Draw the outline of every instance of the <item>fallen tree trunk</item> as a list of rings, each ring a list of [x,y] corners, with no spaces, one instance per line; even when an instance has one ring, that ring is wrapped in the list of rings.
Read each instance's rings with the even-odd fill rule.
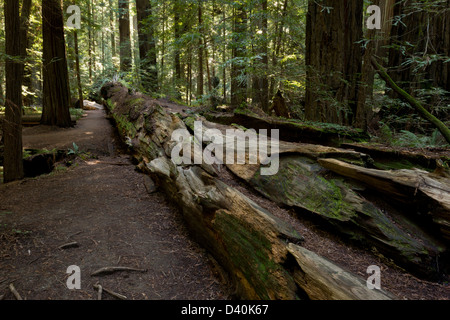
[[[259,115],[248,110],[244,109],[237,109],[232,113],[220,113],[204,112],[202,115],[209,121],[228,125],[237,124],[258,130],[261,129],[276,129],[280,130],[280,139],[284,141],[310,143],[314,143],[329,146],[339,147],[342,142],[360,142],[369,140],[369,136],[361,130],[343,126],[326,124],[322,123],[304,122],[292,119],[285,119]]]
[[[279,159],[277,174],[271,175],[260,175],[262,164],[266,159],[261,157],[256,148],[251,148],[249,144],[236,144],[234,148],[225,135],[232,127],[211,123],[199,117],[188,117],[183,120],[195,133],[195,121],[202,121],[201,132],[196,133],[198,141],[202,141],[212,150],[225,149],[222,161],[235,175],[244,180],[261,194],[279,204],[295,208],[302,215],[308,214],[310,217],[321,220],[322,225],[327,225],[358,244],[365,246],[375,246],[378,250],[404,268],[421,277],[437,279],[442,268],[442,264],[447,265],[446,258],[441,259],[447,249],[443,241],[421,225],[402,217],[395,219],[361,196],[357,191],[364,188],[363,184],[356,185],[337,176],[330,176],[323,159],[333,158],[341,163],[364,169],[373,165],[370,157],[365,154],[349,150],[325,146],[279,141],[270,141],[272,156],[276,153]],[[225,161],[229,151],[245,153],[246,164],[240,164]],[[250,135],[241,130],[234,130],[242,141]],[[396,195],[390,188],[385,188],[391,198]],[[370,188],[376,183],[366,178]],[[249,164],[250,158],[257,159],[256,164]],[[440,219],[441,215],[437,212],[436,216]],[[408,201],[408,194],[404,199]]]
[[[178,144],[170,138],[175,129],[187,130],[183,122],[176,116],[167,114],[156,101],[139,94],[130,94],[128,89],[119,84],[109,83],[104,86],[101,91],[105,104],[116,121],[123,139],[128,142],[141,169],[149,173],[168,197],[178,204],[188,227],[194,237],[219,263],[229,273],[235,287],[237,297],[243,299],[298,299],[302,297],[310,298],[335,299],[341,297],[333,294],[314,295],[313,291],[305,289],[309,284],[296,280],[295,273],[301,269],[290,251],[289,244],[299,244],[303,238],[293,228],[214,176],[214,167],[206,165],[184,164],[176,165],[171,157],[173,148]],[[391,299],[391,296],[382,291],[369,290],[366,286],[360,283],[352,299]],[[343,283],[332,282],[331,275],[321,275],[329,280],[326,285],[331,293],[341,289],[333,287]],[[341,270],[336,266],[330,263],[330,268]]]
[[[319,162],[322,166],[341,175],[355,179],[364,183],[367,187],[387,195],[391,198],[405,205],[411,205],[418,209],[418,214],[431,217],[432,221],[439,229],[443,238],[449,243],[450,239],[450,180],[445,176],[442,177],[425,171],[417,170],[407,170],[385,171],[365,168],[346,163],[335,159],[320,159]]]

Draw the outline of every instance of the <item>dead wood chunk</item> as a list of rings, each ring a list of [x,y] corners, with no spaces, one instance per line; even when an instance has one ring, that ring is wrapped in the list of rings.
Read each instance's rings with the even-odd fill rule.
[[[290,118],[290,114],[288,108],[287,108],[285,100],[282,94],[281,90],[278,90],[274,98],[273,99],[272,109],[278,117]]]
[[[146,189],[149,194],[153,194],[153,193],[157,192],[158,188],[154,181],[147,175],[145,175],[144,178],[144,185]]]
[[[395,299],[395,296],[383,290],[369,289],[365,280],[345,270],[326,259],[317,255],[313,252],[299,246],[293,244],[289,244],[288,249],[295,259],[298,264],[294,269],[294,278],[296,282],[306,293],[310,299],[315,300],[390,300]]]

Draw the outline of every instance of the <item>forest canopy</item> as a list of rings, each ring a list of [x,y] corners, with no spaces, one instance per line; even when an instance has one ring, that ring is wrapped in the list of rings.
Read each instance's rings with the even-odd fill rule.
[[[3,58],[0,67],[0,112],[5,111],[8,77],[8,64],[22,65],[21,92],[24,113],[42,111],[42,123],[70,127],[69,108],[79,106],[83,99],[96,100],[102,84],[112,80],[121,81],[129,87],[157,98],[166,98],[189,107],[227,107],[300,120],[350,126],[367,131],[375,141],[409,147],[441,147],[447,144],[442,134],[449,125],[449,83],[450,5],[448,0],[375,0],[371,1],[291,0],[246,0],[242,1],[204,0],[81,0],[77,1],[31,0],[16,1],[16,13],[7,10],[7,0],[1,0],[0,24],[7,27],[9,15],[16,14],[19,27],[11,29],[16,36],[21,29],[22,39],[16,55],[8,51],[8,28],[0,28],[0,50]],[[377,73],[372,64],[373,57],[386,69],[392,81],[442,124],[437,126],[394,90]],[[56,53],[45,48],[59,48]],[[78,17],[80,26],[74,25]]]

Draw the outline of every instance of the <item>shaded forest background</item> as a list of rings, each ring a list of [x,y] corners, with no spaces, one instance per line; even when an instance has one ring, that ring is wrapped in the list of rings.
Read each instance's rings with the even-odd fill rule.
[[[0,25],[7,25],[13,11],[21,14],[14,29],[21,42],[16,53],[9,51],[14,47],[8,44],[7,28],[0,29],[0,51],[3,57],[0,67],[0,106],[6,105],[7,84],[15,81],[8,78],[7,65],[21,65],[23,69],[21,97],[25,113],[42,112],[42,123],[70,127],[70,108],[80,107],[81,99],[97,100],[100,87],[109,80],[120,81],[129,87],[157,98],[165,98],[190,107],[222,107],[249,110],[256,113],[287,117],[300,120],[350,126],[367,131],[378,142],[407,147],[444,147],[446,142],[440,131],[380,79],[370,62],[373,56],[386,69],[392,80],[423,105],[425,109],[448,126],[450,122],[450,53],[450,0],[376,0],[372,1],[292,0],[243,0],[237,1],[203,0],[84,0],[72,1],[46,0],[1,0],[5,10],[0,10]],[[372,14],[366,10],[372,3],[381,7],[381,29],[368,29],[366,23]],[[66,11],[71,4],[81,8],[81,29],[66,26],[71,14]],[[17,8],[8,10],[7,2],[15,2]],[[279,110],[279,101],[287,108]]]

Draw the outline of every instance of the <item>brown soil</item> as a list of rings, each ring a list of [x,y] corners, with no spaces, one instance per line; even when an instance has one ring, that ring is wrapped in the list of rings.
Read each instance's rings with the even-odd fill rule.
[[[178,210],[168,203],[162,193],[149,194],[144,184],[146,177],[136,171],[128,156],[124,155],[103,110],[86,111],[86,117],[78,121],[76,128],[62,129],[40,126],[24,129],[24,147],[36,149],[67,149],[75,142],[84,153],[69,168],[61,166],[51,174],[0,186],[0,299],[16,299],[7,287],[12,283],[23,298],[30,300],[56,299],[60,300],[97,299],[97,292],[92,286],[98,282],[103,287],[125,296],[129,299],[148,299],[155,300],[228,299],[229,288],[218,280],[217,271],[208,255],[191,240]],[[67,267],[77,265],[81,270],[81,290],[69,290],[66,285],[68,276]],[[125,271],[102,276],[90,276],[95,270],[109,266],[122,266],[148,270],[144,272],[133,272]],[[63,249],[58,247],[71,242],[77,242],[78,247]],[[102,298],[106,299],[116,299],[104,292]]]

